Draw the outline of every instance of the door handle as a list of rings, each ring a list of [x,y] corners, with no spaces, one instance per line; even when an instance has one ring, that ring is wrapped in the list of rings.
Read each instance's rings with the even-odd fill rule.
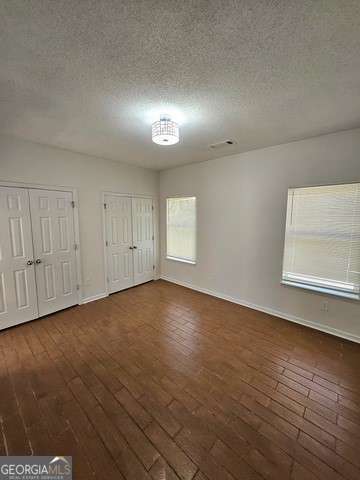
[[[35,263],[38,264],[42,263],[42,260],[41,259],[37,259],[36,258]]]
[[[137,246],[133,246],[133,249],[137,249]]]
[[[135,247],[130,246],[129,245],[129,249],[133,250],[132,249]]]
[[[32,260],[28,260],[27,262],[27,266],[28,264],[29,266],[34,264],[34,261]]]

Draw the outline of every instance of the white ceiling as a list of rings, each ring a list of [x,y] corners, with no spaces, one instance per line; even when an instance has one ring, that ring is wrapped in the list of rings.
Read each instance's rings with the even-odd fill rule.
[[[152,168],[162,169],[326,133],[360,126],[360,0],[121,0],[5,0],[0,3],[0,133],[7,134],[84,153]],[[173,113],[182,123],[180,144],[170,147],[160,147],[151,142],[151,123],[161,113]],[[236,140],[238,145],[215,151],[208,148],[209,144],[229,138]]]

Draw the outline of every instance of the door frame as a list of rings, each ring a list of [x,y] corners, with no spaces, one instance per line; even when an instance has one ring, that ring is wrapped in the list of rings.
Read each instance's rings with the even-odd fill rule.
[[[78,288],[77,293],[78,304],[80,305],[82,302],[82,288],[81,265],[81,247],[80,240],[79,217],[79,210],[78,193],[76,188],[63,186],[53,185],[47,185],[23,182],[17,182],[2,180],[0,180],[0,186],[4,187],[8,187],[30,189],[48,190],[55,191],[63,191],[72,193],[72,197],[75,204],[73,209],[74,213],[74,228],[75,242],[77,246],[75,250],[76,276]]]
[[[108,285],[108,266],[107,257],[106,234],[106,220],[104,204],[105,204],[105,196],[110,195],[122,197],[139,198],[144,198],[152,200],[152,210],[153,214],[152,217],[153,233],[154,237],[153,242],[153,260],[156,270],[156,263],[155,259],[158,257],[155,254],[155,217],[154,213],[155,211],[155,207],[154,196],[150,195],[139,194],[133,193],[122,193],[110,191],[101,191],[101,207],[102,213],[103,235],[103,245],[104,267],[104,274],[105,292],[105,296],[110,296]],[[155,279],[155,270],[153,270],[153,279]]]

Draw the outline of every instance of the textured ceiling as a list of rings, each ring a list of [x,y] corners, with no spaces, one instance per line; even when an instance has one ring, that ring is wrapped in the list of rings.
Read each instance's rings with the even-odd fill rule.
[[[152,168],[166,168],[316,135],[360,126],[360,0],[354,0],[121,0],[2,0],[0,6],[0,133],[102,157]],[[170,147],[162,147],[152,144],[150,126],[159,113],[172,113],[182,123],[180,144]],[[238,145],[219,150],[210,150],[208,145],[228,138],[235,139]]]

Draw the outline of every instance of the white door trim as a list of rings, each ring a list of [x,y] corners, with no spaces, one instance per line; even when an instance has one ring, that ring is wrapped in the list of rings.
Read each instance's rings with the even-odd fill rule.
[[[77,292],[78,304],[82,304],[82,289],[81,266],[81,249],[80,240],[79,217],[79,210],[78,193],[76,188],[64,186],[36,184],[32,183],[7,181],[5,180],[0,180],[0,186],[9,187],[30,189],[53,190],[72,192],[73,201],[75,202],[74,213],[74,226],[75,242],[78,248],[75,250],[76,268],[76,272],[77,284],[79,285],[79,289]]]
[[[103,235],[103,248],[104,270],[105,296],[109,296],[110,292],[108,286],[108,269],[106,243],[106,221],[104,203],[105,205],[105,196],[110,195],[123,197],[138,198],[146,198],[152,200],[153,212],[152,220],[153,226],[154,237],[153,244],[153,260],[155,265],[155,258],[156,260],[155,251],[155,231],[156,233],[155,224],[155,217],[154,213],[155,209],[155,205],[154,196],[150,195],[139,194],[133,193],[122,193],[110,191],[101,191],[101,207],[102,213]],[[155,279],[155,270],[152,278]]]

